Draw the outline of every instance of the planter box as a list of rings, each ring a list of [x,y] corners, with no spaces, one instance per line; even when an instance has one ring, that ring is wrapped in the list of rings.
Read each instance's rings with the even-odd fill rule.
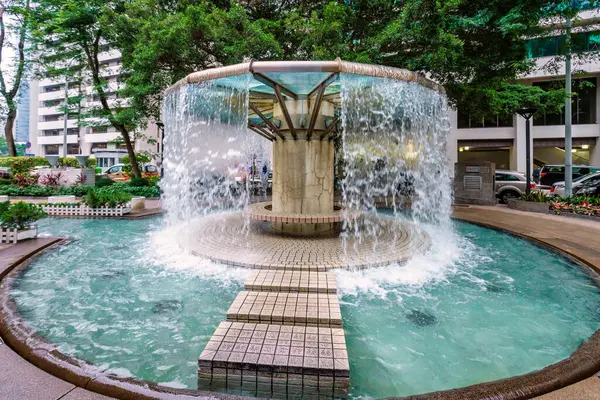
[[[548,203],[535,202],[531,202],[514,199],[508,199],[508,207],[512,209],[529,212],[545,213],[549,213],[550,209],[550,204]]]
[[[131,201],[131,208],[132,210],[137,211],[145,209],[145,197],[133,197]]]
[[[0,202],[5,202],[9,201],[9,196],[5,195],[0,195]]]
[[[66,196],[54,196],[48,197],[48,203],[52,204],[53,203],[72,203],[77,204],[76,196],[72,195],[68,195]]]
[[[0,243],[16,243],[19,241],[34,238],[37,236],[37,225],[29,226],[29,229],[23,230],[18,230],[15,228],[12,229],[8,228],[0,228]]]
[[[107,207],[92,208],[82,205],[75,204],[71,206],[69,205],[56,205],[48,204],[42,206],[45,212],[52,216],[87,216],[94,217],[103,216],[110,217],[123,216],[131,211],[131,207],[127,206],[123,207],[117,207],[113,208]]]

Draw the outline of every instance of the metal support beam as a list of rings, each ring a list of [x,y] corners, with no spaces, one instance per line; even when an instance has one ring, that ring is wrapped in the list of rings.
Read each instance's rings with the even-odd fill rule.
[[[293,139],[297,139],[297,135],[291,118],[285,103],[285,101],[282,94],[280,86],[276,84],[274,88],[275,94],[277,96],[279,104],[281,108],[288,126],[292,135]]]
[[[339,116],[339,115],[335,117],[328,129],[323,132],[320,137],[320,139],[322,139],[334,130],[336,127],[340,117]]]
[[[299,96],[291,90],[282,85],[268,77],[262,74],[258,73],[254,73],[253,75],[255,79],[264,84],[272,88],[279,87],[281,92],[285,95],[292,98],[292,99],[297,100]]]
[[[328,86],[336,80],[338,76],[338,73],[332,73],[324,79],[311,90],[307,96],[309,99],[315,95],[315,93],[317,93],[321,87],[322,86],[328,87],[326,86]]]
[[[251,125],[249,125],[248,128],[256,133],[261,136],[265,138],[270,141],[274,141],[274,137],[270,135],[269,135],[260,129],[255,126]]]
[[[314,103],[311,117],[307,131],[306,136],[307,140],[310,140],[313,132],[322,102],[324,93],[326,88],[326,84],[321,84],[318,91],[317,96]]]
[[[276,100],[276,96],[273,94],[250,90],[250,96],[254,98],[267,99]]]
[[[285,140],[284,136],[274,124],[259,110],[254,105],[250,103],[249,105],[250,109],[260,117],[274,133],[282,139]]]

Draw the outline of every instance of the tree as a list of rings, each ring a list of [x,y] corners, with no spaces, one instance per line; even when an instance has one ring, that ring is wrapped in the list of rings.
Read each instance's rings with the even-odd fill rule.
[[[71,77],[76,76],[84,82],[90,82],[93,88],[93,94],[98,98],[100,106],[86,109],[79,123],[86,125],[101,125],[107,122],[120,132],[131,159],[136,159],[132,139],[132,133],[136,127],[136,111],[131,109],[125,99],[117,100],[109,105],[109,92],[115,90],[118,95],[120,88],[110,87],[105,74],[105,68],[99,60],[99,55],[108,49],[107,45],[106,30],[102,23],[103,19],[106,15],[117,15],[124,10],[125,1],[79,0],[40,0],[34,11],[34,32],[38,42],[39,59],[42,65],[55,76]],[[132,173],[137,177],[141,176],[139,165],[132,163]]]
[[[5,107],[2,112],[5,120],[5,137],[9,156],[16,156],[17,152],[13,135],[14,122],[16,118],[17,98],[24,76],[27,67],[31,60],[29,58],[25,47],[30,26],[30,0],[20,1],[16,0],[11,2],[0,1],[0,92],[5,102]],[[14,58],[14,63],[10,63],[10,67],[3,63],[3,59],[6,55],[6,50],[11,47],[15,47],[15,43],[10,42],[14,39],[16,42],[16,55]]]

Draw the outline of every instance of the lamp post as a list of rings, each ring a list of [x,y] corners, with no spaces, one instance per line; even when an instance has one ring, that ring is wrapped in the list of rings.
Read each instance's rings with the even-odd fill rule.
[[[161,162],[160,166],[161,170],[160,174],[161,178],[164,176],[164,167],[163,163],[164,157],[164,125],[165,124],[160,121],[159,120],[156,124],[158,128],[160,137],[160,156]]]
[[[523,108],[517,111],[518,114],[526,120],[526,186],[526,194],[529,194],[531,190],[531,153],[530,124],[530,120],[533,116],[539,109],[531,107],[529,108]]]

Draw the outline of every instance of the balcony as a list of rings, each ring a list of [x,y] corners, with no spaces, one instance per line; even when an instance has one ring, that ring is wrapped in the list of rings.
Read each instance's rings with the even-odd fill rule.
[[[63,144],[63,139],[64,141],[63,135],[60,135],[56,136],[38,136],[37,141],[39,146],[40,145],[44,145]],[[78,135],[67,135],[67,143],[70,144],[74,144],[78,143]]]
[[[89,143],[105,143],[116,140],[116,139],[121,138],[121,134],[118,132],[108,132],[106,133],[96,133],[98,134],[89,133],[84,136],[84,142]]]
[[[55,121],[42,122],[42,121],[38,122],[38,130],[42,131],[45,130],[63,129],[64,127],[64,122],[61,118],[61,120]],[[68,121],[67,128],[77,128],[77,120],[73,119]]]

